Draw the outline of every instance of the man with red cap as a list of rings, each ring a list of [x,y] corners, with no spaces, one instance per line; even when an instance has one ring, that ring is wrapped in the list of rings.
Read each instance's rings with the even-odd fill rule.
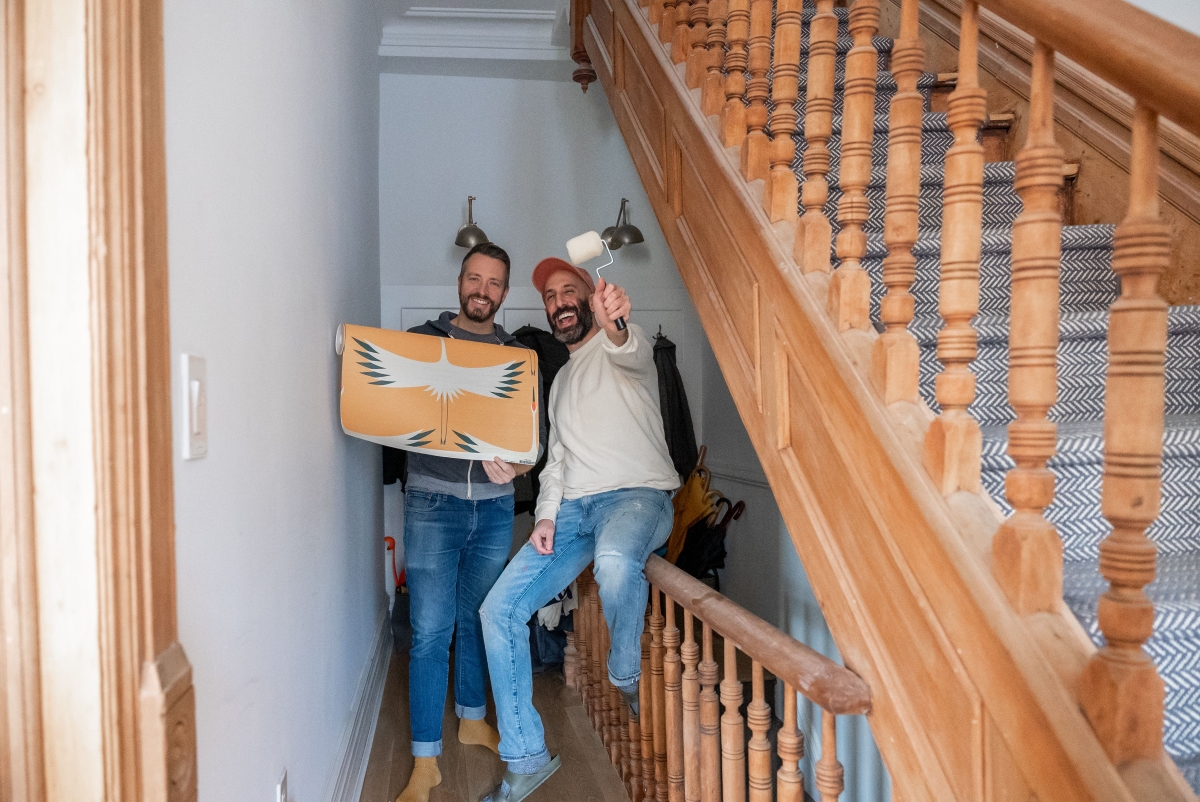
[[[508,764],[503,781],[480,802],[520,802],[559,768],[560,758],[549,755],[540,718],[533,706],[528,622],[536,610],[547,604],[591,562],[612,640],[608,660],[609,677],[629,704],[631,717],[637,719],[643,617],[649,589],[643,569],[648,556],[667,541],[673,521],[672,493],[680,484],[665,442],[651,339],[635,323],[618,330],[616,319],[629,317],[631,305],[624,289],[601,280],[595,285],[588,272],[554,257],[537,264],[532,280],[542,297],[553,335],[567,346],[572,355],[553,383],[548,404],[551,426],[547,464],[542,472],[533,533],[490,591],[480,611],[500,735],[500,755]]]

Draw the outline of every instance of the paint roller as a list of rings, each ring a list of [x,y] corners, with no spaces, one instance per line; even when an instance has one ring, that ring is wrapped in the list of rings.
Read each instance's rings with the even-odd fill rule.
[[[596,268],[596,274],[598,281],[600,277],[600,270],[613,264],[615,260],[607,244],[596,231],[589,231],[567,241],[566,246],[571,263],[578,267],[606,252],[610,258],[608,262]],[[616,330],[624,330],[626,326],[624,317],[618,317],[615,321]]]

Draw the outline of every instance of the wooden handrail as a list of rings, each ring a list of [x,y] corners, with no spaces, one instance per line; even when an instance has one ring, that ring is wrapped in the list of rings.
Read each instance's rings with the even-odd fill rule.
[[[1182,126],[1193,134],[1200,134],[1200,38],[1123,0],[980,0],[981,5],[1140,101],[1145,105]]]
[[[644,572],[651,583],[708,625],[779,678],[824,709],[836,715],[866,714],[871,708],[871,691],[859,676],[788,635],[659,557],[651,555]]]

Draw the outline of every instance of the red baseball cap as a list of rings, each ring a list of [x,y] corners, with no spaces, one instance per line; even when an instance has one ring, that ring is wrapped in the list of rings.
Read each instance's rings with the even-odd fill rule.
[[[544,293],[546,283],[550,276],[557,272],[564,271],[570,272],[580,277],[586,284],[591,292],[595,290],[595,284],[589,273],[584,269],[577,267],[558,257],[548,257],[539,262],[534,269],[532,279],[533,286],[537,289],[540,295]]]

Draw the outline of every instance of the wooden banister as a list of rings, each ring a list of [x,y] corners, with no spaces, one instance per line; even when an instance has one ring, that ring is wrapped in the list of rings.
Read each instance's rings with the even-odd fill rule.
[[[797,217],[798,185],[793,165],[797,145],[793,138],[797,122],[795,105],[798,95],[799,62],[801,43],[801,0],[778,0],[776,7],[774,54],[771,89],[774,106],[770,119],[771,137],[769,147],[770,168],[766,178],[764,207],[771,222],[795,221]]]
[[[830,269],[830,253],[832,238],[832,226],[823,208],[828,199],[828,174],[832,165],[828,142],[832,134],[832,119],[835,78],[836,44],[838,22],[833,10],[833,0],[816,0],[816,13],[810,24],[806,86],[806,109],[804,132],[807,145],[802,164],[805,180],[800,190],[800,197],[804,212],[797,224],[793,257],[803,273],[828,273]]]
[[[1111,585],[1099,600],[1098,619],[1107,644],[1091,658],[1081,679],[1080,700],[1110,758],[1117,764],[1160,755],[1162,748],[1165,685],[1142,647],[1153,633],[1154,607],[1143,590],[1155,578],[1157,549],[1145,533],[1160,509],[1165,385],[1164,369],[1167,338],[1167,305],[1157,293],[1158,278],[1169,262],[1170,228],[1159,218],[1157,114],[1140,103],[1134,108],[1133,159],[1128,217],[1116,228],[1112,269],[1121,277],[1121,294],[1109,309],[1109,362],[1105,400],[1102,511],[1114,528],[1100,545],[1100,572]]]
[[[749,102],[746,113],[748,131],[741,145],[741,167],[743,176],[749,181],[766,178],[768,173],[768,139],[765,129],[768,122],[768,109],[766,103],[769,96],[769,81],[767,75],[771,62],[772,0],[750,0],[750,23],[748,45],[748,74],[746,97]]]
[[[1053,126],[1053,51],[1039,41],[1035,47],[1029,127],[1025,146],[1017,157],[1015,186],[1023,201],[1023,211],[1013,223],[1011,315],[1009,358],[1009,399],[1018,416],[1008,429],[1008,450],[1016,465],[1006,483],[1007,498],[1015,509],[993,538],[994,573],[1016,610],[1022,614],[1054,611],[1062,600],[1063,545],[1055,528],[1043,514],[1054,498],[1055,480],[1045,465],[1055,451],[1057,427],[1047,416],[1057,397],[1057,357],[1059,314],[1059,276],[1062,218],[1057,197],[1062,186],[1063,149],[1055,142]]]
[[[936,378],[936,399],[942,410],[927,432],[924,445],[925,466],[942,494],[947,496],[961,490],[979,493],[981,486],[982,434],[977,422],[966,410],[976,396],[975,374],[968,367],[977,355],[977,334],[971,323],[979,309],[979,267],[981,251],[983,184],[983,150],[978,138],[979,129],[987,115],[986,92],[978,82],[978,3],[974,0],[963,0],[957,87],[950,97],[948,123],[955,140],[946,155],[939,298],[939,310],[945,323],[938,336],[937,356],[945,368]]]
[[[924,47],[919,37],[919,0],[902,0],[900,36],[893,45],[891,67],[899,88],[890,106],[884,242],[889,251],[883,262],[883,280],[888,292],[881,301],[880,317],[886,329],[872,347],[872,378],[886,405],[900,400],[913,403],[918,400],[919,346],[907,327],[914,317],[915,301],[909,290],[916,273],[916,259],[912,251],[918,237],[922,123],[925,99],[916,86],[924,65]]]
[[[844,85],[844,105],[840,169],[840,186],[843,193],[838,205],[838,221],[841,228],[835,241],[839,266],[829,283],[828,308],[838,330],[856,329],[866,331],[870,326],[870,278],[861,263],[866,251],[866,236],[864,232],[869,210],[866,189],[870,181],[874,130],[874,100],[876,87],[878,58],[872,41],[877,31],[880,10],[878,0],[858,0],[851,6],[849,28],[854,44],[847,55]]]
[[[747,43],[749,35],[750,15],[750,0],[729,0],[727,20],[727,40],[728,46],[725,56],[726,76],[723,83],[725,102],[721,109],[719,126],[722,146],[727,147],[741,147],[747,132],[746,108],[743,102],[747,84],[746,77],[748,58]]]
[[[807,33],[793,20],[798,3],[784,0],[591,0],[598,14],[582,31],[612,109],[837,643],[854,672],[825,659],[655,557],[645,567],[653,589],[646,634],[641,729],[617,711],[603,662],[608,647],[594,588],[587,592],[572,668],[634,800],[726,802],[799,797],[802,742],[796,720],[797,692],[823,708],[814,787],[822,800],[836,799],[846,785],[837,755],[837,716],[867,712],[901,799],[1004,798],[1112,801],[1192,798],[1162,750],[1162,683],[1145,651],[1155,612],[1144,591],[1155,572],[1154,546],[1145,536],[1159,509],[1166,308],[1153,289],[1172,243],[1155,201],[1159,115],[1200,131],[1200,40],[1116,0],[964,0],[957,74],[947,120],[954,142],[945,161],[937,297],[944,326],[938,336],[937,418],[919,406],[916,340],[911,333],[921,186],[921,137],[941,140],[940,121],[922,117],[920,0],[898,0],[900,29],[889,63],[898,84],[889,119],[885,220],[875,219],[869,146],[874,135],[874,33],[880,0],[852,0],[841,143],[833,138],[838,19],[833,0],[817,0]],[[1115,529],[1101,547],[1101,572],[1110,586],[1100,604],[1100,625],[1108,645],[1097,653],[1061,598],[1061,543],[1043,514],[1054,495],[1047,464],[1055,449],[1054,406],[1062,150],[1054,142],[1055,58],[1069,58],[1135,95],[1134,172],[1128,216],[1117,232],[1115,265],[1123,292],[1110,314],[1103,511]],[[1016,512],[1006,522],[981,490],[981,430],[973,415],[984,177],[979,133],[989,110],[979,71],[981,8],[1036,37],[1026,137],[1015,175],[1023,208],[1013,227],[1009,399],[1018,416],[1009,429],[1009,452],[1016,464],[1005,489]],[[862,327],[866,282],[839,302],[865,255],[863,240],[884,223],[882,338]],[[789,127],[803,124],[802,216],[790,243],[772,185],[788,171]],[[778,773],[765,772],[764,710],[771,702],[767,672],[784,685]],[[807,84],[802,120],[790,120],[792,73]],[[840,277],[831,276],[829,211],[839,219]],[[827,187],[837,143],[842,197],[835,210]],[[808,50],[793,57],[795,33]]]
[[[822,708],[844,715],[865,714],[871,710],[871,692],[860,677],[779,630],[659,557],[651,555],[644,572],[650,582],[729,641],[735,642],[740,649],[757,660],[776,677],[789,684]]]

